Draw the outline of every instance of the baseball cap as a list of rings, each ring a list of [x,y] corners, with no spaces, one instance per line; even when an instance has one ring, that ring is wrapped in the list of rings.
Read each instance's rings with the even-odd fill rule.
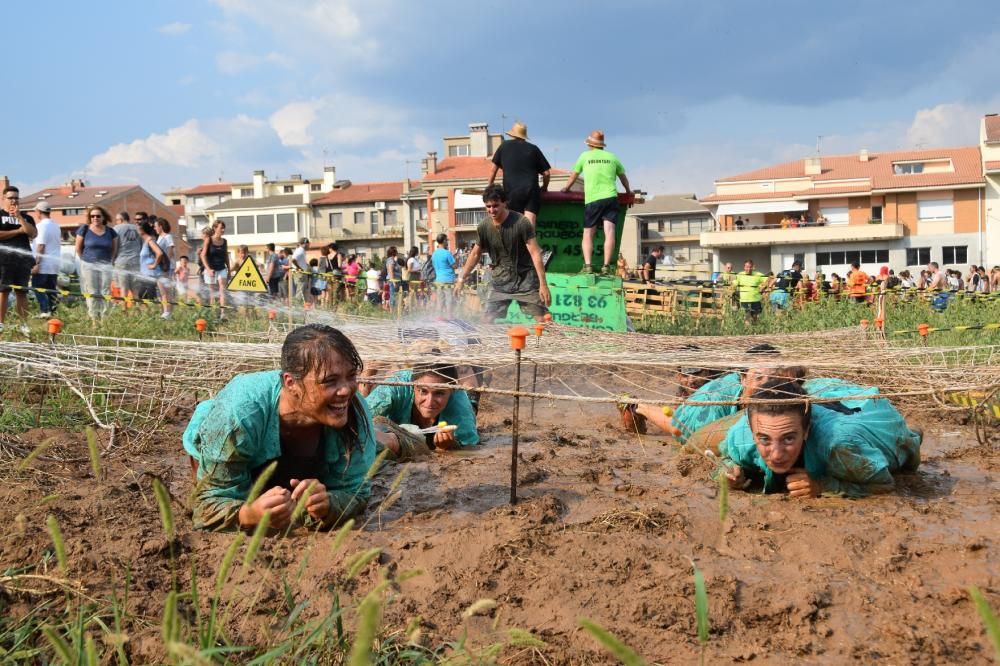
[[[43,200],[38,202],[35,207],[35,210],[41,212],[46,212],[46,213],[51,211],[51,206],[48,202]]]

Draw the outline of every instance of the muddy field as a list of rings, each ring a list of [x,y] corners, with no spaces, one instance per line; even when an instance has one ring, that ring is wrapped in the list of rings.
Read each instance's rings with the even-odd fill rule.
[[[727,520],[720,522],[716,490],[701,459],[681,454],[663,438],[627,436],[616,426],[613,408],[539,402],[530,421],[528,403],[522,404],[519,504],[509,505],[510,402],[489,398],[481,415],[485,444],[473,452],[438,455],[426,462],[389,466],[377,476],[372,507],[338,553],[330,552],[328,535],[269,540],[254,566],[236,569],[224,595],[232,602],[225,623],[235,643],[253,643],[278,632],[290,599],[314,598],[302,614],[323,613],[331,602],[326,590],[336,584],[344,594],[362,595],[377,582],[380,567],[395,575],[418,568],[423,573],[391,589],[382,624],[387,635],[419,627],[422,641],[436,646],[466,634],[471,643],[490,641],[496,630],[514,627],[533,631],[548,647],[505,650],[503,662],[563,664],[613,663],[607,652],[579,627],[579,617],[594,619],[654,663],[696,663],[699,655],[693,597],[692,561],[705,573],[712,629],[706,655],[709,663],[808,663],[989,664],[991,648],[965,589],[979,585],[995,608],[1000,606],[999,456],[984,452],[968,429],[929,424],[920,473],[903,479],[897,495],[856,501],[835,499],[799,500],[733,491]],[[53,571],[46,515],[52,512],[62,525],[70,565],[67,578],[84,583],[89,599],[110,599],[112,581],[131,577],[127,650],[135,662],[161,661],[160,615],[173,570],[188,578],[193,567],[207,592],[232,535],[193,533],[185,508],[192,482],[179,446],[180,421],[140,450],[106,457],[101,480],[93,478],[82,434],[35,430],[5,444],[10,452],[55,435],[57,443],[25,473],[7,473],[0,489],[0,570]],[[173,494],[179,541],[172,556],[162,532],[151,485],[154,476],[163,479]],[[344,557],[370,547],[382,547],[383,554],[354,580],[344,580]],[[23,616],[47,596],[0,593],[7,617]],[[463,619],[463,610],[483,597],[498,602],[490,614]],[[400,498],[381,504],[398,473],[405,468]]]

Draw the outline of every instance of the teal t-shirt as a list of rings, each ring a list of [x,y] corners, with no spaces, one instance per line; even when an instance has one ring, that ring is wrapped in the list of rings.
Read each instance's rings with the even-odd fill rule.
[[[618,176],[626,173],[623,165],[613,153],[600,149],[594,149],[583,152],[579,157],[573,168],[574,172],[581,174],[584,180],[584,186],[585,204],[600,200],[614,197],[618,195],[616,180]]]
[[[411,416],[414,398],[413,387],[408,385],[377,385],[366,399],[373,416],[383,416],[400,425],[413,422]],[[471,446],[479,444],[480,440],[478,433],[475,413],[465,390],[455,389],[437,420],[456,426],[455,437],[461,446]],[[401,370],[388,377],[391,382],[412,382],[412,370]]]
[[[183,435],[183,448],[199,463],[194,500],[194,523],[196,528],[223,529],[236,527],[238,512],[252,487],[254,470],[282,456],[279,427],[278,404],[282,383],[279,370],[237,375],[212,399],[201,402],[197,407]],[[359,396],[358,405],[363,410],[360,442],[349,451],[339,430],[324,427],[323,433],[325,458],[316,472],[316,478],[325,485],[330,499],[332,515],[345,519],[362,512],[370,496],[370,485],[365,477],[375,458],[374,428],[364,399]]]

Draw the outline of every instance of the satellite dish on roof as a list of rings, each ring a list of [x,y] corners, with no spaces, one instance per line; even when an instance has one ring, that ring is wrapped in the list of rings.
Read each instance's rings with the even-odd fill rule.
[[[351,186],[351,180],[339,180],[334,183],[334,189],[345,189]]]

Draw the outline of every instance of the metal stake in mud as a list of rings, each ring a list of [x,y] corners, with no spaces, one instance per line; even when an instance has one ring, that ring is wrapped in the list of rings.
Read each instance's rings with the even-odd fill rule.
[[[541,336],[545,326],[539,323],[534,326],[534,330],[536,338],[536,346],[540,345]],[[537,371],[537,362],[533,360],[532,385],[532,393],[536,393]],[[535,397],[532,395],[530,406],[530,417],[533,423],[535,406]]]
[[[512,420],[512,449],[511,472],[511,485],[510,504],[516,504],[517,500],[516,488],[517,484],[517,470],[519,423],[519,399],[521,368],[521,354],[526,345],[526,340],[528,333],[527,329],[522,326],[515,326],[508,330],[511,347],[515,352],[515,389]]]

